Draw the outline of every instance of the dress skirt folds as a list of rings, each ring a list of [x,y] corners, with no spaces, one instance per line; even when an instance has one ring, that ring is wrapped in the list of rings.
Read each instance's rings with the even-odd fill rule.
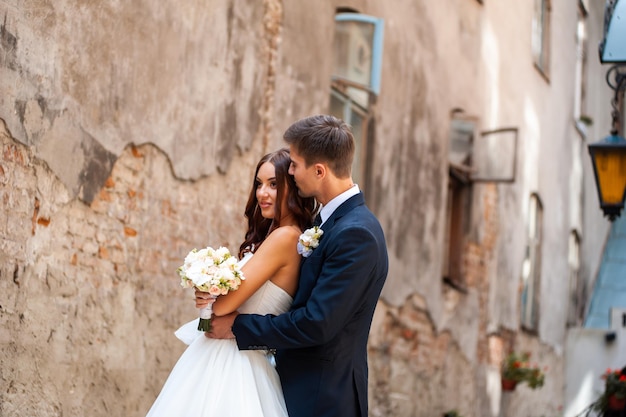
[[[186,332],[195,332],[199,334],[184,352],[174,367],[158,397],[147,415],[149,417],[252,417],[287,416],[286,406],[283,397],[279,378],[269,357],[262,351],[240,351],[234,340],[223,340],[209,339],[196,330],[198,319],[182,327],[177,333]]]
[[[189,345],[173,368],[161,391],[148,413],[146,417],[288,417],[279,377],[274,366],[273,357],[262,350],[239,350],[234,339],[226,340],[210,339],[197,329],[198,318],[179,328],[175,334],[180,340]],[[270,281],[267,281],[238,309],[240,313],[272,314],[277,315],[288,310],[293,301],[290,295]]]

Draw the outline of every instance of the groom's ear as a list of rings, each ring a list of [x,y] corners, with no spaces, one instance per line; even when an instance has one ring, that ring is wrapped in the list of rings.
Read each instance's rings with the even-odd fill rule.
[[[314,166],[314,171],[317,178],[320,179],[324,178],[327,172],[327,168],[328,169],[325,165],[320,163],[316,163]]]

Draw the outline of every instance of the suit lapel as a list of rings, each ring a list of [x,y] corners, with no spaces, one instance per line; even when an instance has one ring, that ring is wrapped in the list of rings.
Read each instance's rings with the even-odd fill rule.
[[[294,306],[304,305],[309,298],[322,267],[322,261],[311,262],[315,256],[306,258],[303,258],[300,277],[299,286],[294,299]],[[357,207],[365,204],[364,198],[362,192],[351,197],[339,206],[322,225],[321,229],[326,232],[332,228],[338,220],[350,212]],[[323,246],[325,242],[325,236],[328,240],[330,237],[322,235],[320,245]]]

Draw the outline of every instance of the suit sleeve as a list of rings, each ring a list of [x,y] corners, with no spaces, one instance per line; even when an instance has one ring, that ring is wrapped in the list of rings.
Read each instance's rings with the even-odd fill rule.
[[[320,259],[323,263],[316,283],[305,305],[278,316],[267,316],[243,314],[238,316],[233,326],[233,331],[240,349],[248,349],[261,346],[282,349],[301,348],[324,344],[333,338],[357,312],[365,297],[366,292],[371,288],[379,250],[377,240],[373,233],[364,227],[360,226],[340,231],[335,238],[326,243],[324,258]]]

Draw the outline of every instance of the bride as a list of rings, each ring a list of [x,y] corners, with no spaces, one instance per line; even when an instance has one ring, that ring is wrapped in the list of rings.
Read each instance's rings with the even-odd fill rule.
[[[245,279],[237,290],[217,298],[213,305],[214,315],[224,315],[233,312],[279,315],[289,309],[296,291],[301,257],[297,252],[297,240],[302,231],[311,226],[315,204],[314,199],[300,197],[293,179],[288,173],[290,162],[289,150],[285,148],[264,156],[256,167],[254,183],[245,209],[245,215],[248,220],[248,229],[239,251],[240,263]],[[197,328],[198,318],[177,329],[176,336],[189,345],[177,362],[146,417],[275,417],[288,416],[278,375],[274,367],[272,355],[266,350],[239,350],[234,339],[223,340],[206,338]]]

